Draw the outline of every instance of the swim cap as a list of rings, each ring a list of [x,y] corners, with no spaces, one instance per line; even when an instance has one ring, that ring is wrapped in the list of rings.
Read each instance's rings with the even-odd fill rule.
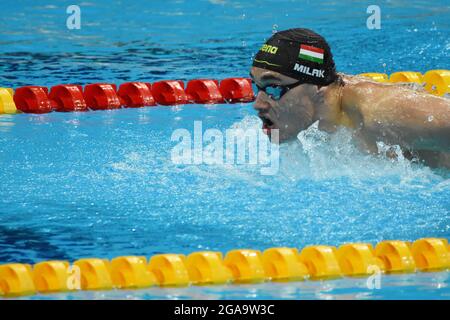
[[[335,66],[330,48],[328,44],[324,38],[318,34],[308,29],[296,28],[275,33],[260,49],[253,59],[253,66],[271,70],[307,83],[319,85],[327,85],[335,81],[337,77]]]

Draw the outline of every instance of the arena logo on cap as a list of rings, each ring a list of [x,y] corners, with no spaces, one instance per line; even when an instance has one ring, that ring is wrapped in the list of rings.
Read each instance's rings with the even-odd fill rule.
[[[324,50],[320,48],[315,47],[301,44],[299,53],[298,58],[321,64],[323,64],[324,52]]]
[[[278,47],[265,44],[261,47],[260,51],[266,52],[272,54],[276,54],[278,49]]]

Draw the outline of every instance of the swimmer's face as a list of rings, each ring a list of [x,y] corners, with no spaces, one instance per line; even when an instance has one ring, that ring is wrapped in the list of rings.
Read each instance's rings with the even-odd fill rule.
[[[272,129],[279,129],[279,142],[284,142],[295,138],[299,132],[309,127],[313,122],[314,109],[311,100],[311,96],[317,91],[317,86],[309,84],[301,84],[289,89],[289,85],[298,84],[298,80],[281,74],[276,72],[256,67],[252,67],[250,74],[254,82],[259,88],[278,87],[282,94],[281,97],[278,95],[271,96],[270,93],[273,88],[267,89],[267,93],[262,90],[258,90],[254,104],[254,108],[258,111],[258,115],[263,122],[263,130],[270,138]]]

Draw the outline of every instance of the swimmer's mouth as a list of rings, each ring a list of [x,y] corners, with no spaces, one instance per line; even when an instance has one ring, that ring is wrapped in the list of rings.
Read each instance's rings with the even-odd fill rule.
[[[273,121],[269,119],[266,115],[262,114],[258,114],[259,118],[261,119],[263,123],[262,128],[264,133],[266,134],[270,134],[270,131],[273,129],[275,129],[275,125]]]

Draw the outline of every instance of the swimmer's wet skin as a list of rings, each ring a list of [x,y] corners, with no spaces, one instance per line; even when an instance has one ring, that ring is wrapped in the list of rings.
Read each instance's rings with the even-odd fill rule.
[[[325,39],[311,30],[298,28],[276,33],[264,44],[254,58],[250,74],[258,90],[254,106],[263,122],[263,130],[270,136],[271,130],[279,129],[279,142],[294,139],[300,131],[304,130],[317,121],[320,129],[330,133],[334,132],[341,126],[352,129],[356,140],[362,149],[371,153],[378,153],[377,141],[390,145],[399,145],[408,159],[417,158],[434,167],[450,167],[450,100],[396,84],[377,83],[365,78],[337,73],[330,48]]]

